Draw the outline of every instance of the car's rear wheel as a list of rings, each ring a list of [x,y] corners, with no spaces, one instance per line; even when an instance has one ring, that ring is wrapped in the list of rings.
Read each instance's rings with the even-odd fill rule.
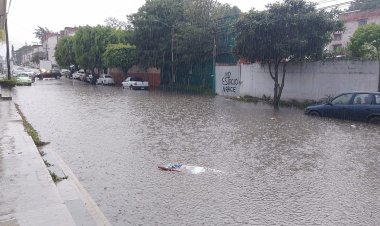
[[[320,117],[321,116],[319,112],[315,111],[311,111],[311,113],[310,111],[308,115],[311,116],[316,117]]]
[[[380,117],[376,116],[375,117],[371,117],[368,121],[369,123],[374,124],[380,125]]]

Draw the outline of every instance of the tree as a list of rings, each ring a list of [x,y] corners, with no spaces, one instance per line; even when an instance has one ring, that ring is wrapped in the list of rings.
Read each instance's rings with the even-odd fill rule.
[[[40,51],[39,52],[33,53],[31,61],[36,64],[38,64],[41,62],[39,61],[45,59],[45,53]]]
[[[108,17],[104,22],[105,22],[106,26],[117,29],[128,30],[132,29],[131,28],[131,25],[124,21],[122,21],[112,17]]]
[[[123,32],[109,27],[100,26],[100,25],[96,27],[85,26],[80,28],[77,32],[74,37],[73,46],[75,56],[75,60],[82,68],[87,69],[91,69],[93,73],[95,68],[99,69],[103,69],[104,65],[103,58],[103,54],[108,44],[120,43],[123,38],[122,36]]]
[[[105,51],[103,55],[104,63],[106,67],[112,67],[121,68],[124,72],[128,72],[128,71],[136,62],[136,47],[129,44],[124,44],[121,43],[117,44],[110,44],[107,46]]]
[[[352,55],[354,56],[372,59],[377,59],[379,63],[379,74],[378,91],[380,91],[380,34],[380,24],[368,24],[357,29],[351,38],[348,47]]]
[[[197,63],[205,66],[205,62],[211,59],[214,45],[214,37],[218,46],[222,46],[226,40],[222,38],[220,30],[232,22],[230,21],[221,19],[227,16],[235,15],[235,19],[239,17],[240,11],[237,7],[231,7],[227,4],[221,4],[214,0],[153,0],[147,2],[141,7],[137,13],[128,16],[134,28],[134,37],[131,42],[136,46],[138,53],[140,65],[147,67],[151,66],[160,67],[164,71],[170,71],[171,76],[164,76],[161,81],[164,83],[178,83],[176,76],[178,69],[185,71],[189,71],[193,64]],[[211,74],[202,71],[202,80],[205,81],[205,77]]]
[[[35,30],[34,35],[35,33],[35,37],[39,39],[41,43],[42,43],[44,39],[45,39],[47,34],[51,33],[53,31],[51,31],[47,28],[46,27],[44,28],[40,26],[38,26]]]
[[[308,3],[303,0],[286,0],[282,3],[276,3],[267,5],[267,10],[261,12],[252,10],[247,14],[235,25],[238,33],[236,41],[235,54],[239,57],[244,58],[252,62],[259,62],[268,66],[270,76],[274,82],[274,93],[273,100],[275,109],[279,109],[279,104],[285,83],[286,71],[286,67],[288,63],[294,61],[313,60],[321,58],[325,45],[330,42],[332,33],[343,29],[342,23],[335,20],[335,16],[333,12],[318,11],[313,3]]]
[[[55,57],[57,62],[60,67],[64,68],[68,68],[70,65],[75,64],[75,54],[73,48],[74,41],[74,37],[68,36],[67,36],[60,39],[59,40],[56,46]]]
[[[359,10],[369,10],[377,8],[380,8],[380,0],[356,0],[351,2],[349,7],[348,10],[348,11]]]

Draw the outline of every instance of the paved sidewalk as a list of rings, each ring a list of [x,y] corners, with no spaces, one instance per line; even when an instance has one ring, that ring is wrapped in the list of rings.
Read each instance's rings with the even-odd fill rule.
[[[25,131],[20,117],[15,108],[13,101],[0,101],[0,226],[32,225],[33,226],[63,225],[67,226],[76,225],[111,225],[68,167],[65,164],[56,153],[49,153],[51,160],[61,169],[63,174],[69,178],[57,184],[53,182],[46,166],[31,138]]]

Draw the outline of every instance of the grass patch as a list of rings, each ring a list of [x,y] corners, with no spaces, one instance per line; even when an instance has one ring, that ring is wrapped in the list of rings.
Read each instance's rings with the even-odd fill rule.
[[[68,176],[62,177],[57,176],[55,173],[49,170],[50,176],[51,174],[52,180],[55,182],[53,183],[57,183],[65,179],[68,179]]]
[[[19,107],[19,105],[15,104],[17,110],[22,119],[24,127],[26,131],[32,138],[34,142],[37,147],[41,147],[45,145],[49,144],[49,142],[45,142],[41,141],[37,131],[33,128],[33,126],[28,122],[26,118],[21,111],[21,110]],[[41,152],[40,153],[42,156]]]
[[[11,88],[16,86],[17,82],[17,80],[13,79],[1,79],[0,82],[0,87],[7,88]]]
[[[44,162],[47,167],[49,167],[53,165],[51,164],[47,161],[48,160],[43,159]]]

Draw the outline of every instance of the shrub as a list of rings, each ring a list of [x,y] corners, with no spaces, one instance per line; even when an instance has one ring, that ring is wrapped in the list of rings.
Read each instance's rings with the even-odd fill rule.
[[[17,83],[18,82],[14,79],[8,80],[10,79],[4,79],[0,80],[0,87],[5,88],[5,87],[10,88],[15,87]]]

